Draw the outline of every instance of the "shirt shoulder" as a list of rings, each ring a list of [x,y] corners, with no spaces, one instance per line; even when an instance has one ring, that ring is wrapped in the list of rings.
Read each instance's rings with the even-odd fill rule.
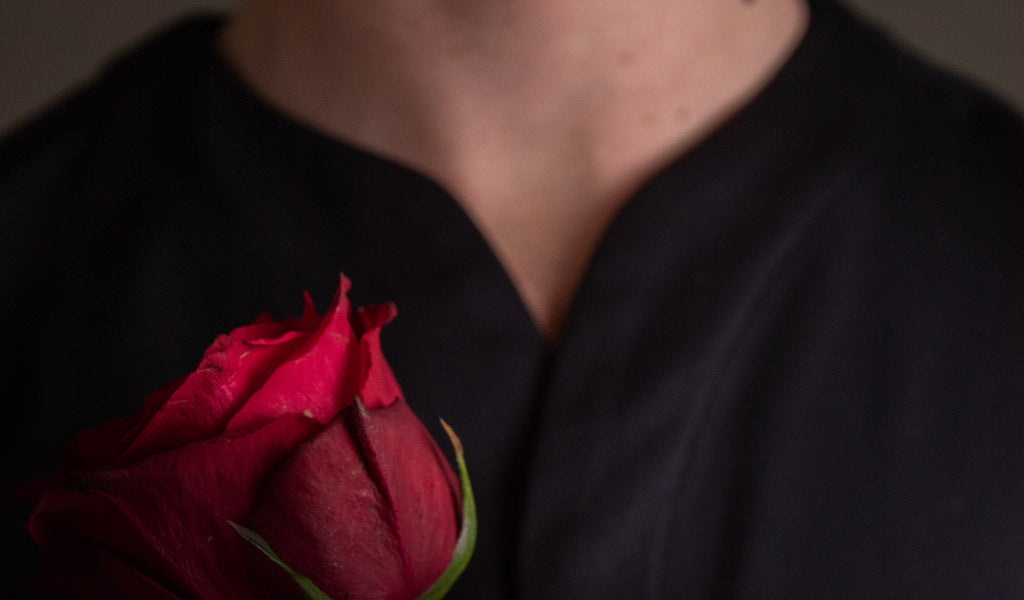
[[[844,169],[848,174],[843,197],[863,210],[886,213],[890,225],[902,224],[914,236],[929,228],[937,232],[958,230],[972,239],[975,246],[1000,245],[1000,252],[1013,251],[1016,260],[1024,260],[1019,240],[1024,237],[1024,118],[1011,107],[971,82],[924,61],[833,1],[817,0],[811,3],[817,22],[809,35],[816,57],[803,62],[812,64],[808,91],[828,98],[806,104],[819,110],[806,128],[830,132],[820,137],[841,150],[821,149],[819,175],[826,178]]]
[[[163,125],[178,126],[181,116],[194,105],[197,80],[207,66],[211,54],[209,47],[223,19],[213,16],[196,16],[172,25],[111,62],[96,79],[73,91],[30,121],[20,125],[0,138],[0,197],[5,205],[23,193],[31,191],[33,179],[50,180],[54,174],[80,171],[76,164],[110,162],[119,155],[130,155]]]

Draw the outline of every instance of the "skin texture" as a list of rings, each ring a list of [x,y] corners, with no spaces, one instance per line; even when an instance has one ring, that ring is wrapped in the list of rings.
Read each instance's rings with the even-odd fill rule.
[[[254,0],[236,15],[221,39],[223,54],[253,89],[283,112],[325,134],[415,168],[447,189],[478,227],[500,259],[540,331],[555,344],[575,291],[603,231],[635,190],[664,164],[693,146],[763,88],[797,44],[806,28],[807,9],[802,0],[603,0],[592,2],[425,0],[376,0],[368,3],[337,0]]]

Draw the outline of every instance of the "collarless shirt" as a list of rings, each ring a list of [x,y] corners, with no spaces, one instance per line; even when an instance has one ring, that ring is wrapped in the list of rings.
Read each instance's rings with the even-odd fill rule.
[[[580,285],[558,347],[545,343],[487,243],[447,191],[412,169],[318,133],[280,114],[252,94],[216,56],[210,43],[221,21],[201,18],[175,27],[115,64],[98,82],[0,145],[0,218],[4,255],[2,312],[9,350],[3,378],[12,383],[4,442],[5,485],[42,476],[54,467],[63,442],[81,428],[130,413],[163,382],[192,369],[213,337],[268,310],[279,317],[299,313],[304,289],[324,308],[341,271],[353,279],[353,303],[395,301],[400,315],[383,332],[384,350],[412,407],[431,427],[442,416],[458,430],[467,449],[480,515],[479,548],[452,598],[1009,598],[1024,595],[1024,275],[1022,267],[1024,131],[1018,118],[985,95],[921,65],[830,2],[813,2],[811,27],[792,57],[758,97],[691,151],[666,166],[638,190],[607,230]],[[5,552],[24,558],[28,537],[18,530],[27,510],[5,504]]]

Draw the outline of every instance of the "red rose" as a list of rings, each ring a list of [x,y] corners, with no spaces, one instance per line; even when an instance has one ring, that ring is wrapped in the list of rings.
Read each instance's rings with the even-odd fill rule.
[[[443,454],[406,404],[379,347],[379,329],[396,314],[391,304],[350,310],[346,294],[350,285],[345,277],[324,318],[318,317],[307,294],[303,318],[274,322],[267,316],[218,338],[206,352],[196,371],[168,385],[147,399],[138,414],[80,433],[66,448],[61,472],[47,480],[27,528],[43,550],[41,582],[52,591],[76,597],[199,598],[299,598],[299,586],[230,527],[231,520],[259,533],[282,559],[335,599],[413,599],[431,585],[449,564],[458,533],[461,502],[458,483]]]

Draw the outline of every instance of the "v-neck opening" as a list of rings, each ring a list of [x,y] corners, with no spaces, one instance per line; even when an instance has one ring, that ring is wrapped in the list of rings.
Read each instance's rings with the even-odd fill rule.
[[[354,141],[333,136],[277,107],[252,87],[227,60],[212,41],[209,47],[212,63],[237,96],[242,97],[272,120],[329,153],[374,164],[375,168],[393,171],[397,177],[417,180],[431,194],[424,194],[444,200],[458,217],[460,228],[472,236],[474,245],[482,249],[502,275],[507,288],[512,291],[520,318],[525,318],[537,339],[542,342],[549,356],[556,356],[564,346],[571,331],[581,297],[588,293],[594,270],[599,270],[604,257],[615,249],[605,248],[631,212],[639,210],[634,205],[644,203],[649,190],[688,162],[691,155],[701,153],[706,146],[715,145],[718,138],[731,127],[733,122],[757,105],[789,67],[791,61],[804,45],[810,27],[809,23],[788,55],[758,90],[744,103],[694,143],[671,156],[654,169],[628,196],[610,218],[587,255],[587,261],[571,296],[556,339],[550,339],[534,317],[522,292],[496,249],[458,197],[441,182],[404,161],[366,147]]]
[[[370,149],[352,141],[332,136],[282,110],[258,93],[234,68],[211,42],[209,50],[216,73],[215,79],[226,82],[232,95],[255,109],[268,121],[285,130],[287,135],[301,139],[305,143],[315,147],[313,154],[333,157],[339,161],[357,161],[363,163],[367,169],[375,169],[381,177],[406,180],[423,189],[423,200],[444,202],[446,206],[440,207],[450,216],[457,216],[457,223],[450,223],[458,228],[458,232],[472,236],[472,245],[486,254],[493,265],[502,274],[505,285],[514,295],[518,318],[528,322],[533,333],[549,354],[552,350],[552,344],[540,330],[528,308],[522,295],[496,251],[475,221],[449,189],[434,178],[405,162]],[[449,230],[438,235],[453,235]]]

